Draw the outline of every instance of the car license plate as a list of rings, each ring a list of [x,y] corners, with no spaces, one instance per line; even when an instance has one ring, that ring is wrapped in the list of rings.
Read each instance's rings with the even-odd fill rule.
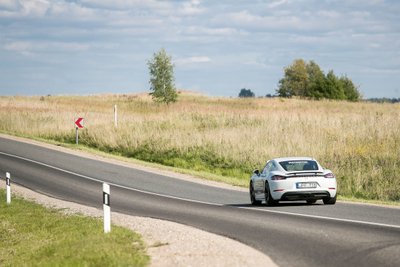
[[[296,183],[296,187],[297,189],[310,188],[317,188],[318,184],[315,182],[298,182],[300,183]]]

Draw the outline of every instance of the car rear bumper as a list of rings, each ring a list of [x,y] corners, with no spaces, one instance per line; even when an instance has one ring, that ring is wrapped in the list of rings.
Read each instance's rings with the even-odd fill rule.
[[[318,199],[329,198],[331,197],[331,193],[330,195],[329,191],[293,191],[289,192],[284,192],[280,198],[281,201],[304,200],[313,199]]]

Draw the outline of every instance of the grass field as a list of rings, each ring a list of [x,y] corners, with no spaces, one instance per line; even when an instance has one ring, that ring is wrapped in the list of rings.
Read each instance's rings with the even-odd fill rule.
[[[77,215],[65,215],[55,209],[46,209],[40,205],[17,198],[13,198],[10,206],[5,203],[5,190],[0,190],[0,242],[0,266],[148,266],[149,258],[146,254],[144,244],[138,235],[121,227],[113,226],[111,234],[103,234],[103,224],[101,220]]]
[[[262,167],[267,159],[283,156],[312,156],[319,160],[322,165],[334,171],[339,183],[339,194],[343,196],[388,201],[400,201],[400,181],[398,172],[400,165],[400,105],[394,104],[357,103],[328,101],[317,101],[294,99],[245,99],[211,98],[197,94],[181,93],[178,102],[167,106],[153,103],[148,95],[98,95],[90,96],[0,97],[0,131],[4,133],[56,141],[71,144],[75,142],[73,119],[77,117],[85,117],[85,129],[80,131],[80,144],[106,152],[169,166],[213,174],[233,184],[247,186],[249,176],[253,169]],[[118,127],[114,128],[113,105],[118,104]]]

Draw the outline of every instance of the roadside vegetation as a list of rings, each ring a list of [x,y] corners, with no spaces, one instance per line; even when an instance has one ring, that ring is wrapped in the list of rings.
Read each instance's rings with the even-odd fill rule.
[[[0,201],[0,266],[148,266],[149,258],[146,254],[144,244],[138,235],[133,232],[121,227],[113,226],[112,232],[104,235],[102,220],[78,215],[65,215],[61,211],[53,209],[47,209],[38,204],[17,198],[13,198],[11,205],[7,205],[5,201]],[[5,191],[0,189],[0,199],[5,200]]]
[[[71,96],[25,97],[0,97],[0,132],[33,138],[39,138],[66,144],[75,144],[73,118],[85,117],[85,129],[79,131],[80,144],[100,151],[174,167],[212,174],[215,180],[220,178],[232,184],[247,186],[249,177],[254,168],[262,168],[267,159],[283,156],[314,156],[321,164],[335,173],[339,183],[339,194],[346,197],[387,201],[400,201],[400,181],[398,173],[400,165],[400,106],[396,104],[385,104],[324,100],[318,101],[310,100],[278,98],[247,98],[241,99],[219,98],[211,98],[196,94],[180,93],[179,102],[169,105],[154,103],[148,94],[134,95],[99,95],[80,97]],[[118,127],[114,128],[113,105],[118,104]]]

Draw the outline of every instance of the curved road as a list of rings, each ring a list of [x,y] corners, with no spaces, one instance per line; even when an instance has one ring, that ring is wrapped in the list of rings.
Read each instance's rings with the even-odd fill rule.
[[[111,184],[111,203],[112,211],[169,220],[193,226],[211,232],[238,240],[268,254],[279,266],[400,266],[400,209],[340,202],[333,206],[326,206],[321,204],[309,205],[301,203],[288,203],[273,207],[253,207],[249,205],[249,198],[246,192],[217,188],[131,168],[77,156],[30,144],[0,137],[0,176],[4,178],[6,170],[12,174],[12,181],[36,191],[58,198],[100,208],[102,207],[101,180]]]

